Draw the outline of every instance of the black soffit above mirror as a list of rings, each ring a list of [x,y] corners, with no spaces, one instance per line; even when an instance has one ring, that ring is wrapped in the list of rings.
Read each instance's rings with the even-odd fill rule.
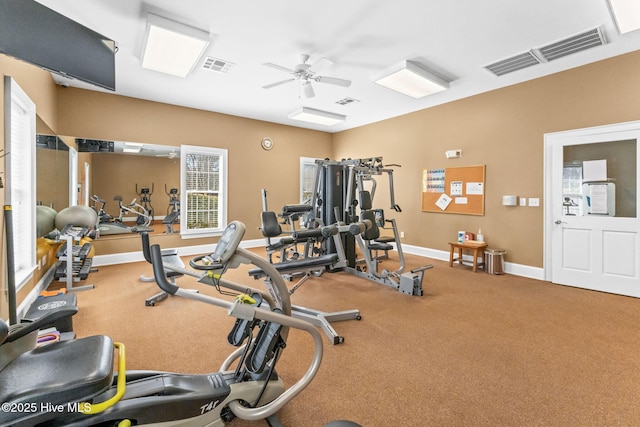
[[[114,141],[99,140],[91,139],[85,139],[77,138],[76,143],[78,148],[78,152],[114,152]]]
[[[58,137],[53,135],[36,134],[36,148],[44,148],[65,151],[69,150],[68,146]]]
[[[128,142],[104,140],[76,138],[76,142],[79,152],[104,153],[129,154],[145,156],[152,156],[173,159],[180,158],[180,147]]]

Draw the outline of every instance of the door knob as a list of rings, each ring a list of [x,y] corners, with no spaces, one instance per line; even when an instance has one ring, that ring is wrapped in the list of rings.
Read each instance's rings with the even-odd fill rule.
[[[567,223],[565,222],[560,220],[557,220],[553,223],[560,225],[558,224]]]

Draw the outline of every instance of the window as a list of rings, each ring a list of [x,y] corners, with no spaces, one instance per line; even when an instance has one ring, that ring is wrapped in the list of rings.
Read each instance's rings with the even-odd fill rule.
[[[227,150],[196,146],[183,146],[181,148],[181,223],[181,234],[183,238],[205,237],[219,233],[226,227],[227,199]]]
[[[301,157],[300,160],[300,203],[306,204],[310,203],[315,190],[313,187],[315,179],[317,168],[315,161],[315,158]]]
[[[35,207],[36,203],[35,196],[35,128],[36,114],[35,105],[12,78],[5,76],[5,129],[7,177],[6,203],[11,206],[13,223],[13,231],[14,265],[16,289],[20,289],[32,275],[36,262],[35,247],[36,238]]]

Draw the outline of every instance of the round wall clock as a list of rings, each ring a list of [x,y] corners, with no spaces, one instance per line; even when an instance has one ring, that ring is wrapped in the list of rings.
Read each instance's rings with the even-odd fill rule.
[[[272,139],[270,138],[263,138],[261,142],[262,148],[265,150],[271,150],[273,147],[274,143]]]

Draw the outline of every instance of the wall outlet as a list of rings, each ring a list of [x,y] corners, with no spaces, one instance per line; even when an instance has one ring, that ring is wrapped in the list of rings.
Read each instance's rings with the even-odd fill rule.
[[[519,198],[520,206],[527,206],[527,198],[523,197],[521,197]]]
[[[539,198],[529,198],[529,206],[532,207],[539,207],[540,205],[540,203]]]
[[[405,236],[405,235],[404,231],[401,231],[400,234],[400,238],[404,238]]]

